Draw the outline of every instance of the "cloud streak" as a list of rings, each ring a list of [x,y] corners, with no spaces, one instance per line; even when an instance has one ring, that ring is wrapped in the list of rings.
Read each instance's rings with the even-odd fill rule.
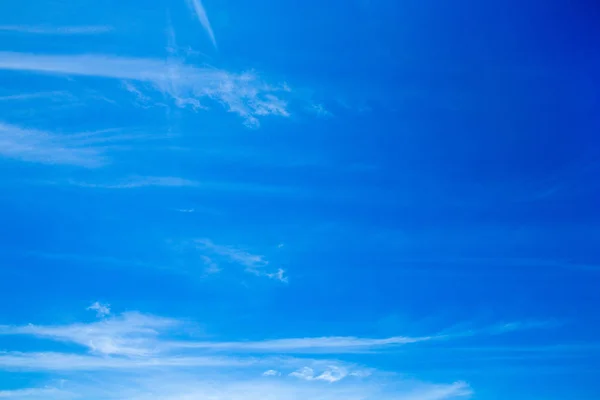
[[[64,382],[59,389],[46,388],[35,394],[35,389],[27,389],[34,399],[54,400],[72,398],[84,398],[92,400],[140,400],[152,398],[158,400],[344,400],[443,400],[467,398],[473,393],[465,382],[456,382],[449,384],[436,384],[424,382],[405,380],[393,382],[354,382],[329,384],[322,381],[300,381],[296,379],[246,376],[234,373],[228,375],[211,373],[207,374],[176,374],[169,371],[160,373],[156,372],[143,374],[134,377],[125,375],[102,375],[101,379],[81,378]]]
[[[61,135],[0,122],[0,156],[28,162],[47,164],[69,165],[92,168],[101,166],[107,163],[107,159],[102,148],[85,146],[80,145],[77,140],[67,135]]]
[[[203,238],[194,241],[199,250],[207,252],[212,256],[210,260],[218,266],[218,258],[223,263],[237,264],[243,267],[245,271],[254,275],[266,277],[287,283],[288,279],[285,272],[282,268],[272,271],[268,271],[269,263],[265,256],[251,253],[245,250],[231,246],[221,245],[215,243],[209,239]]]
[[[415,343],[437,339],[433,336],[423,337],[411,337],[398,336],[380,339],[349,337],[327,337],[305,338],[293,338],[259,341],[237,342],[180,342],[173,344],[174,346],[218,351],[239,352],[275,353],[286,354],[298,354],[302,353],[307,354],[338,354],[360,352],[375,349],[380,349]]]
[[[202,0],[187,0],[188,5],[193,11],[198,20],[208,35],[215,49],[217,46],[216,40],[209,20],[205,9],[201,1]]]
[[[106,317],[99,321],[66,325],[48,325],[0,326],[0,335],[22,335],[48,339],[55,341],[76,344],[86,348],[91,354],[108,356],[149,357],[161,354],[195,354],[200,351],[204,354],[220,353],[293,354],[297,353],[312,354],[337,354],[359,352],[371,349],[380,349],[430,340],[434,337],[404,337],[400,336],[380,339],[349,337],[333,337],[299,338],[253,341],[224,342],[214,341],[197,341],[186,339],[173,340],[169,338],[179,330],[190,328],[189,324],[181,320],[131,312],[110,316],[108,307],[97,302],[87,309],[98,310],[98,317]]]
[[[69,181],[69,184],[85,188],[110,189],[132,189],[150,187],[195,187],[199,186],[199,182],[178,177],[173,177],[165,176],[167,177],[146,176],[144,177],[132,177],[116,183],[94,183],[74,181]]]
[[[146,399],[151,395],[158,400],[191,399],[231,400],[274,399],[330,400],[367,399],[400,400],[443,400],[467,398],[473,393],[468,384],[460,381],[443,384],[408,380],[338,359],[321,358],[323,354],[338,355],[374,350],[381,351],[392,350],[396,347],[435,340],[463,339],[464,335],[434,335],[419,337],[397,336],[385,338],[365,338],[346,336],[292,338],[252,341],[198,341],[195,337],[197,330],[194,323],[182,319],[162,317],[133,311],[116,314],[110,313],[107,305],[95,303],[88,308],[98,312],[100,320],[62,325],[0,325],[0,335],[26,336],[80,346],[61,352],[53,351],[23,352],[16,350],[0,352],[0,370],[15,371],[39,371],[58,377],[68,373],[71,379],[65,383],[0,392],[0,397],[11,398],[58,399],[81,396],[94,400]],[[216,253],[249,265],[263,262],[263,257],[238,249],[210,244]],[[529,322],[494,325],[490,328],[469,331],[469,335],[503,334],[517,330],[545,327]],[[98,380],[88,381],[84,372],[93,372]]]
[[[6,70],[47,74],[95,77],[143,82],[149,83],[157,91],[170,97],[178,107],[186,107],[191,104],[194,109],[202,108],[201,99],[210,100],[223,106],[227,111],[241,116],[248,127],[259,127],[259,117],[272,116],[288,117],[287,101],[280,97],[290,90],[286,85],[271,85],[264,82],[253,72],[237,74],[209,67],[196,67],[184,64],[177,60],[168,60],[120,57],[108,55],[47,55],[11,52],[0,52],[0,69]]]
[[[109,153],[117,143],[121,145],[138,141],[148,136],[142,134],[122,135],[120,131],[111,129],[93,132],[73,133],[57,133],[30,128],[7,123],[0,121],[0,156],[21,161],[53,165],[66,165],[90,168],[95,168],[104,166],[110,162]]]
[[[103,25],[83,26],[66,26],[60,27],[38,26],[14,25],[0,25],[0,31],[19,33],[30,34],[53,35],[94,35],[107,33],[113,31],[112,27]]]
[[[519,329],[518,326],[527,324],[505,324],[501,326],[511,326],[510,330],[499,330],[495,327],[462,333],[421,336],[396,336],[384,338],[366,338],[343,336],[288,338],[254,341],[198,341],[187,338],[171,339],[174,333],[192,328],[188,323],[182,320],[132,312],[127,312],[117,315],[109,315],[110,310],[104,305],[95,303],[87,309],[98,310],[98,316],[106,318],[95,322],[66,325],[54,325],[44,326],[34,325],[14,326],[6,325],[0,326],[0,335],[22,335],[48,339],[56,341],[77,344],[85,348],[92,354],[110,356],[141,357],[153,357],[159,355],[189,355],[222,353],[233,354],[332,354],[362,353],[366,351],[392,349],[400,346],[437,340],[457,340],[473,335],[501,334]],[[241,253],[246,260],[245,253]]]
[[[104,317],[110,314],[110,308],[108,304],[102,304],[98,302],[94,302],[92,305],[87,308],[89,310],[96,311],[97,316],[100,317]]]

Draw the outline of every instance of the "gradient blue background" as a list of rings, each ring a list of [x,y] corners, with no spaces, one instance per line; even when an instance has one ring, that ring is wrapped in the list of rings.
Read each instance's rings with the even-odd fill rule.
[[[0,318],[1,324],[52,323],[78,320],[91,301],[101,300],[126,309],[199,320],[223,340],[321,336],[385,337],[400,334],[422,335],[456,326],[475,327],[510,321],[545,321],[545,327],[497,336],[469,337],[450,343],[420,344],[381,354],[350,354],[349,360],[434,381],[467,380],[477,399],[600,399],[600,313],[600,27],[600,7],[590,1],[507,1],[503,2],[347,0],[289,2],[228,0],[204,1],[218,44],[217,50],[181,1],[32,1],[0,4],[0,25],[110,25],[115,30],[102,35],[35,35],[0,31],[1,51],[52,54],[98,53],[147,58],[165,58],[167,20],[175,27],[178,43],[205,53],[189,62],[238,71],[252,69],[291,88],[288,118],[262,117],[258,129],[248,129],[237,116],[215,107],[208,112],[138,107],[122,89],[103,78],[85,77],[71,80],[32,72],[0,70],[0,95],[61,89],[83,99],[78,105],[55,109],[51,100],[0,101],[0,121],[47,131],[78,132],[118,127],[144,130],[148,134],[172,133],[166,140],[144,142],[118,154],[109,166],[94,169],[29,162],[0,155]],[[205,277],[197,253],[179,250],[176,244],[198,237],[251,249],[287,271],[288,284],[225,270]],[[112,182],[128,176],[179,176],[216,185],[174,188],[147,187],[119,190],[42,183],[48,181]],[[25,379],[17,373],[1,372],[0,388],[13,388]],[[306,106],[319,103],[329,115],[313,115]],[[114,101],[94,99],[91,91]],[[11,348],[3,337],[0,350]]]

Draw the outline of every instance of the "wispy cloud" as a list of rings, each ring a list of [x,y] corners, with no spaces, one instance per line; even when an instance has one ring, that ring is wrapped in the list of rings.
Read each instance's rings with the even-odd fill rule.
[[[64,181],[50,181],[44,183],[57,185],[64,184],[83,188],[116,190],[135,189],[150,187],[165,187],[194,188],[198,190],[202,190],[220,192],[242,192],[250,194],[263,195],[282,195],[286,196],[295,192],[294,188],[273,186],[269,186],[258,184],[220,181],[193,180],[185,178],[173,176],[143,176],[131,175],[130,177],[108,181],[98,181],[100,182],[78,180],[72,179]],[[190,213],[196,211],[196,209],[179,209],[176,211]],[[212,213],[219,213],[211,209],[201,209],[197,211]]]
[[[146,176],[134,177],[136,176],[114,183],[93,183],[70,180],[68,184],[85,188],[110,189],[132,189],[148,187],[194,187],[199,186],[199,182],[178,177],[166,177]]]
[[[268,370],[262,373],[263,376],[281,376],[281,373],[279,371],[273,370]]]
[[[137,356],[148,355],[158,351],[156,345],[158,337],[176,326],[181,326],[181,321],[131,312],[96,322],[59,326],[38,326],[34,325],[18,326],[0,326],[0,335],[27,335],[78,344],[87,348],[94,353],[107,355],[111,354]]]
[[[98,317],[102,317],[106,316],[110,314],[110,308],[108,304],[102,304],[96,301],[92,305],[87,308],[89,310],[96,311],[96,313]]]
[[[229,353],[222,356],[213,354],[206,349],[188,347],[182,344],[194,343],[181,337],[181,332],[189,332],[190,322],[127,311],[95,322],[48,326],[36,325],[14,326],[0,326],[0,335],[26,335],[84,346],[89,352],[0,352],[0,370],[41,371],[57,377],[69,371],[69,380],[43,386],[0,392],[0,397],[11,398],[55,399],[82,397],[93,400],[144,399],[150,397],[166,400],[178,399],[253,400],[264,399],[266,395],[274,399],[282,398],[316,400],[361,400],[367,398],[390,400],[444,400],[470,396],[471,390],[466,383],[437,384],[399,379],[391,375],[371,375],[377,371],[338,360],[271,357],[272,351],[311,346],[354,346],[360,343],[367,345],[397,342],[398,340],[375,341],[371,339],[343,338],[295,339],[259,342],[214,342],[206,346],[227,349]],[[251,356],[236,354],[236,350],[245,346],[255,349]],[[99,379],[89,380],[84,371],[92,371]]]
[[[217,257],[223,263],[237,264],[244,267],[245,271],[257,276],[263,276],[283,282],[289,282],[284,270],[281,267],[274,271],[268,271],[269,263],[265,256],[251,253],[245,250],[236,247],[216,244],[208,238],[194,240],[198,248],[212,255],[211,261],[218,263]]]
[[[0,399],[4,398],[13,400],[26,399],[36,399],[55,398],[62,395],[66,395],[66,393],[60,391],[59,389],[50,387],[44,388],[30,388],[14,390],[0,390]]]
[[[207,33],[212,43],[216,49],[217,45],[215,38],[211,25],[204,7],[201,0],[187,0],[188,6],[192,9],[200,23]]]
[[[107,159],[102,148],[81,145],[76,138],[67,135],[63,135],[32,129],[17,126],[0,122],[0,156],[30,162],[34,162],[46,164],[53,164],[72,165],[84,167],[98,167],[107,163]]]
[[[173,368],[208,368],[249,367],[258,363],[252,359],[238,359],[230,357],[197,356],[130,357],[85,355],[51,352],[38,353],[8,352],[0,352],[0,369],[39,371],[104,371],[109,370],[138,371],[148,369],[156,369],[168,367]]]
[[[284,354],[337,354],[361,352],[373,349],[380,349],[437,339],[433,336],[427,337],[411,337],[397,336],[379,339],[350,337],[332,337],[298,338],[280,339],[259,341],[235,342],[179,342],[171,344],[174,346],[202,349],[216,351],[241,352],[277,353]]]
[[[473,392],[465,382],[457,382],[449,384],[436,384],[411,380],[404,380],[393,382],[355,382],[328,384],[322,381],[299,381],[295,379],[245,376],[239,373],[219,374],[211,373],[207,374],[177,373],[169,372],[139,374],[135,376],[103,375],[101,379],[81,378],[64,382],[60,390],[53,393],[45,393],[46,397],[35,397],[35,399],[54,400],[72,398],[84,398],[92,400],[141,400],[151,398],[159,400],[276,400],[280,399],[299,400],[363,400],[367,399],[390,400],[444,400],[468,398]]]
[[[214,274],[218,273],[222,270],[221,269],[217,263],[213,261],[210,257],[204,255],[200,257],[205,265],[205,273],[210,274]]]
[[[340,354],[414,343],[434,339],[430,337],[394,337],[379,339],[344,337],[295,338],[258,341],[225,342],[213,341],[197,341],[186,339],[175,340],[168,339],[177,329],[190,328],[185,321],[143,314],[136,312],[128,312],[113,316],[108,316],[110,311],[106,305],[95,303],[87,309],[97,310],[100,317],[108,317],[99,321],[66,325],[43,326],[35,325],[13,326],[0,326],[0,335],[25,335],[77,344],[86,348],[93,354],[128,356],[149,356],[159,354],[169,354],[177,350],[200,350],[206,352],[289,354],[300,353],[311,354]]]
[[[0,122],[0,156],[28,162],[47,164],[66,165],[93,168],[104,166],[110,162],[109,153],[116,146],[136,142],[147,137],[147,135],[137,134],[123,135],[120,130],[109,129],[92,132],[72,133],[56,133]]]
[[[107,305],[95,303],[87,309],[98,311],[98,316],[106,318],[95,322],[66,325],[44,326],[33,325],[15,326],[0,326],[0,335],[25,335],[51,339],[57,341],[74,343],[88,349],[92,354],[126,356],[152,356],[182,351],[186,354],[190,351],[235,354],[336,354],[357,353],[373,350],[383,350],[422,342],[448,340],[459,340],[465,336],[474,335],[501,334],[518,329],[518,325],[528,325],[514,323],[509,330],[497,327],[509,325],[503,324],[492,327],[455,333],[446,333],[423,336],[396,336],[384,338],[365,338],[346,336],[287,338],[256,341],[200,341],[183,338],[176,340],[170,338],[174,332],[191,328],[188,323],[182,320],[161,317],[133,312],[128,312],[117,315],[112,315]],[[234,257],[257,260],[261,258],[251,257],[243,253],[235,253]]]
[[[307,107],[307,111],[308,111],[315,114],[320,117],[331,117],[334,115],[329,111],[327,110],[323,104],[315,103],[317,104],[309,104]]]
[[[178,107],[192,106],[197,109],[202,107],[201,100],[211,100],[223,106],[227,111],[237,114],[243,118],[248,127],[259,127],[259,117],[270,115],[288,117],[287,101],[280,97],[290,90],[286,84],[274,85],[263,82],[253,71],[237,74],[209,67],[196,67],[184,64],[174,59],[164,60],[121,57],[106,55],[46,55],[10,52],[0,52],[0,69],[52,74],[100,77],[129,81],[145,82],[151,84],[154,89],[170,97]]]
[[[348,374],[348,371],[346,369],[335,366],[330,366],[327,370],[321,373],[322,374],[315,375],[315,371],[309,367],[304,367],[300,369],[289,374],[290,376],[309,381],[315,380],[319,381],[319,380],[328,382],[333,383],[345,378]]]
[[[64,26],[60,27],[42,26],[11,25],[10,25],[0,25],[0,31],[4,31],[29,34],[56,35],[91,35],[107,33],[113,31],[112,27],[103,25],[83,26]]]
[[[46,91],[44,92],[22,93],[11,95],[0,96],[0,101],[23,101],[35,99],[45,98],[53,100],[61,99],[67,99],[74,100],[74,96],[67,92],[63,91]]]

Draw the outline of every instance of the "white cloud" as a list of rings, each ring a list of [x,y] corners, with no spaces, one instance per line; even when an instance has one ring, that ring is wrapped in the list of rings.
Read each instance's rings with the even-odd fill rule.
[[[75,343],[86,347],[96,354],[137,356],[150,355],[158,351],[157,344],[157,337],[168,330],[180,325],[181,321],[132,312],[128,312],[114,317],[91,323],[66,325],[46,326],[27,325],[23,326],[0,326],[0,335],[29,335],[58,341]]]
[[[297,378],[306,380],[310,380],[314,379],[314,371],[312,368],[308,367],[304,367],[300,369],[289,374],[289,376],[292,376]]]
[[[199,249],[207,252],[212,255],[211,260],[216,263],[215,258],[220,258],[222,263],[228,263],[237,264],[243,266],[246,272],[250,273],[257,276],[262,276],[288,283],[288,279],[285,275],[285,270],[280,268],[273,272],[266,271],[269,263],[265,256],[251,253],[245,250],[236,247],[216,244],[209,239],[197,239],[195,242]]]
[[[37,399],[54,398],[65,393],[57,389],[48,387],[50,388],[29,388],[14,390],[0,390],[0,399],[4,399],[4,398],[13,400],[24,399]]]
[[[205,269],[205,273],[210,274],[214,274],[218,273],[222,270],[221,269],[218,264],[213,261],[210,257],[202,255],[201,258],[206,267]]]
[[[436,400],[453,399],[470,397],[473,393],[470,387],[464,382],[456,382],[449,385],[418,385],[419,387],[397,398],[400,400]]]
[[[436,337],[408,337],[398,336],[389,338],[379,339],[348,337],[333,337],[299,338],[280,339],[259,341],[235,342],[179,342],[172,345],[178,346],[203,349],[208,349],[216,351],[230,351],[297,354],[301,353],[310,354],[338,354],[358,352],[362,352],[371,349],[390,347],[432,340]]]
[[[266,273],[265,276],[269,277],[269,278],[278,280],[285,283],[288,283],[288,278],[289,277],[285,276],[285,270],[284,270],[280,268],[274,273]]]
[[[68,135],[63,135],[32,129],[17,126],[0,122],[0,156],[30,162],[34,162],[46,164],[53,164],[72,165],[84,167],[96,167],[101,166],[107,162],[106,157],[102,148],[86,146],[81,145],[75,137]]]
[[[95,400],[131,400],[152,398],[158,400],[354,400],[376,399],[381,400],[443,400],[469,396],[470,391],[466,384],[459,382],[447,385],[403,380],[388,374],[377,375],[356,365],[337,360],[275,357],[260,355],[281,347],[281,342],[274,347],[272,341],[263,346],[250,345],[256,354],[250,356],[214,355],[206,351],[221,347],[231,353],[246,346],[248,342],[212,342],[204,348],[183,346],[191,342],[181,338],[181,332],[190,332],[190,323],[180,320],[130,312],[91,323],[81,323],[59,326],[0,326],[0,335],[27,335],[83,345],[89,349],[88,355],[77,352],[0,352],[0,370],[19,371],[41,371],[55,380],[68,374],[69,380],[57,385],[47,383],[39,388],[29,388],[0,392],[0,397],[10,398],[57,399],[74,397]],[[320,339],[329,345],[333,341]],[[263,377],[279,377],[270,380]]]
[[[122,181],[114,183],[94,183],[74,181],[67,182],[72,185],[87,188],[110,189],[131,189],[147,187],[195,187],[199,185],[199,182],[178,177],[162,177],[150,176],[136,177],[134,176]]]
[[[102,304],[96,301],[90,306],[86,309],[96,311],[97,316],[100,317],[104,317],[110,314],[110,308],[108,304]]]
[[[150,102],[151,98],[143,93],[142,92],[139,88],[138,88],[132,83],[128,81],[123,81],[122,83],[122,87],[128,92],[134,95],[137,101],[141,103],[146,104]]]
[[[206,31],[213,45],[217,47],[216,41],[211,25],[204,7],[201,0],[187,0],[188,5],[194,12],[200,23]]]
[[[199,239],[195,241],[198,246],[207,250],[217,255],[222,256],[226,259],[233,262],[238,263],[248,268],[253,269],[260,268],[268,265],[268,261],[261,255],[253,254],[245,250],[230,246],[216,244],[209,239]]]
[[[0,325],[0,335],[25,335],[81,345],[94,355],[128,357],[180,356],[192,356],[221,353],[232,354],[337,354],[359,353],[374,350],[382,350],[422,342],[437,340],[461,339],[464,335],[459,334],[424,336],[420,337],[398,336],[383,338],[364,338],[343,336],[296,338],[289,338],[255,341],[201,341],[181,336],[176,340],[171,339],[176,332],[187,331],[194,327],[182,320],[143,314],[136,312],[126,312],[119,315],[108,315],[109,310],[107,306],[96,303],[89,308],[97,311],[106,317],[99,321],[66,325],[28,325],[20,326]],[[322,380],[333,379],[335,368],[331,368],[331,373],[322,376]],[[346,371],[354,376],[362,376],[362,372]],[[482,329],[480,334],[487,334],[486,330]]]
[[[460,382],[442,385],[411,381],[401,381],[391,385],[386,382],[352,382],[327,385],[317,381],[303,381],[280,379],[251,378],[238,374],[214,374],[200,375],[189,373],[175,373],[169,371],[160,373],[156,372],[134,376],[113,374],[109,375],[104,374],[99,378],[83,377],[65,382],[61,390],[42,398],[53,400],[71,397],[93,400],[145,400],[151,398],[156,400],[331,400],[444,400],[466,398],[472,393],[467,384]]]
[[[113,28],[109,26],[98,25],[94,26],[65,26],[61,27],[39,26],[13,25],[0,25],[0,31],[4,31],[22,33],[31,34],[54,35],[91,35],[107,33],[113,31]]]
[[[85,347],[94,354],[143,357],[161,354],[170,354],[177,350],[197,350],[215,352],[243,353],[316,354],[342,354],[413,343],[429,340],[432,338],[393,337],[384,339],[376,339],[344,337],[299,338],[256,341],[223,342],[217,341],[171,340],[167,338],[175,331],[186,327],[184,321],[133,312],[128,312],[109,317],[100,321],[67,325],[41,326],[36,325],[14,326],[0,326],[0,335],[27,335],[59,341],[75,343]],[[99,305],[99,309],[103,311],[105,306]]]
[[[266,376],[281,376],[281,373],[279,371],[273,370],[267,370],[261,375]]]
[[[314,369],[309,367],[304,367],[300,369],[289,374],[290,376],[309,381],[317,380],[318,381],[325,381],[331,383],[337,382],[343,379],[348,375],[348,371],[344,368],[336,366],[329,366],[326,370],[316,376]]]
[[[18,101],[45,98],[52,99],[50,100],[65,99],[74,100],[74,96],[67,92],[63,91],[47,91],[43,92],[21,93],[18,94],[1,96],[0,97],[0,101]]]
[[[110,370],[137,371],[149,369],[172,368],[223,368],[232,367],[236,368],[249,367],[258,363],[252,359],[240,359],[229,357],[191,356],[175,356],[145,357],[137,356],[133,357],[129,354],[125,357],[72,354],[51,352],[40,353],[6,352],[0,352],[0,369],[38,371],[106,371]]]
[[[320,104],[316,103],[318,104],[310,104],[307,108],[308,111],[313,113],[321,117],[330,117],[334,115],[323,106],[325,105]]]
[[[182,107],[199,105],[200,99],[210,99],[220,104],[227,110],[244,118],[246,125],[254,127],[259,125],[258,117],[270,115],[286,117],[290,115],[287,109],[287,102],[279,96],[290,90],[287,85],[271,85],[264,82],[253,72],[237,74],[210,67],[196,67],[184,64],[176,59],[148,59],[121,57],[106,55],[48,55],[8,52],[0,52],[0,69],[64,75],[73,75],[108,78],[129,81],[145,82],[151,84],[154,89],[161,92],[174,100],[176,105]]]
[[[316,380],[320,380],[332,383],[336,382],[343,379],[348,375],[348,371],[344,368],[339,367],[335,366],[329,366],[327,370],[315,377]]]
[[[189,209],[176,209],[176,211],[183,213],[194,213],[195,211],[194,207]]]
[[[117,143],[121,146],[134,143],[142,139],[146,139],[148,135],[140,134],[123,135],[120,129],[108,129],[91,132],[73,133],[57,133],[40,130],[0,122],[0,157],[4,157],[22,161],[55,165],[67,165],[91,168],[102,167],[110,162],[109,153],[111,147]]]

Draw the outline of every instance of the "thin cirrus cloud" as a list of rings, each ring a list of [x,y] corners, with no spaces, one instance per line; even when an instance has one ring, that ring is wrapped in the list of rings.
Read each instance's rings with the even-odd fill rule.
[[[126,178],[120,179],[113,181],[103,181],[97,182],[76,180],[72,179],[64,181],[51,181],[45,183],[52,184],[66,184],[77,187],[93,189],[120,190],[158,187],[185,188],[193,188],[199,190],[214,192],[242,192],[248,194],[265,195],[286,196],[301,192],[295,188],[255,184],[246,182],[193,180],[175,176],[139,176],[133,175]],[[193,212],[193,209],[180,209],[179,212]],[[249,272],[259,272],[257,270]]]
[[[42,26],[12,25],[0,25],[0,31],[19,33],[30,34],[53,35],[94,35],[107,33],[113,31],[112,27],[103,25],[81,26],[62,26],[58,27]]]
[[[0,325],[0,335],[23,336],[43,339],[40,344],[56,342],[76,345],[48,351],[23,352],[18,347],[0,353],[0,370],[43,372],[55,380],[67,373],[71,374],[68,384],[52,384],[1,392],[5,398],[33,398],[56,399],[80,396],[91,399],[144,399],[151,395],[158,399],[190,398],[222,400],[263,399],[260,394],[271,393],[275,398],[328,399],[441,400],[469,398],[473,392],[467,383],[459,381],[451,383],[432,383],[410,380],[343,360],[344,354],[376,350],[380,352],[393,351],[396,347],[437,340],[465,340],[460,333],[419,337],[399,336],[384,338],[328,337],[289,338],[253,341],[197,341],[197,325],[189,320],[135,312],[113,313],[106,304],[95,302],[87,309],[97,312],[97,320],[60,325]],[[466,335],[498,335],[525,329],[544,328],[548,325],[524,321],[520,323],[504,323],[467,331]],[[236,259],[259,261],[261,257],[238,251],[218,249]],[[102,385],[85,379],[90,371],[101,378]],[[164,382],[165,386],[151,384],[156,380]],[[22,341],[12,341],[13,347]]]
[[[325,398],[335,400],[376,398],[394,400],[444,400],[471,396],[471,390],[465,382],[438,384],[393,378],[386,375],[375,376],[376,371],[339,360],[271,357],[258,353],[251,356],[235,355],[235,351],[221,356],[184,347],[172,347],[172,337],[180,337],[182,331],[189,332],[190,325],[187,321],[132,312],[111,315],[94,322],[47,326],[36,325],[14,326],[0,326],[0,335],[25,335],[83,346],[88,351],[83,353],[75,350],[38,352],[9,351],[0,353],[0,370],[43,372],[52,379],[43,386],[0,391],[1,398],[56,399],[83,397],[90,399],[172,399],[255,400],[264,399],[265,393],[275,399],[282,398],[316,400]],[[98,379],[88,379],[89,375],[81,372],[93,372]],[[89,308],[94,311],[103,308],[94,303]],[[58,379],[65,373],[69,373],[69,381]]]
[[[216,351],[243,352],[253,352],[291,354],[332,354],[355,353],[376,349],[388,348],[403,345],[427,341],[437,339],[433,336],[421,337],[412,337],[398,336],[379,339],[351,337],[330,337],[298,338],[280,339],[260,341],[236,342],[181,342],[173,343],[171,346],[201,349]]]
[[[199,182],[183,178],[167,176],[162,177],[154,176],[143,176],[141,177],[131,177],[125,180],[113,183],[95,183],[75,181],[68,181],[70,185],[86,188],[109,189],[132,189],[150,187],[195,187],[199,186]]]
[[[23,161],[50,164],[72,165],[84,167],[98,167],[107,163],[105,151],[99,147],[91,147],[80,143],[78,138],[67,135],[62,135],[0,122],[0,156]]]
[[[138,356],[149,355],[158,351],[158,336],[170,331],[176,327],[181,326],[181,322],[173,319],[145,315],[135,312],[130,312],[95,322],[66,325],[46,326],[27,325],[23,326],[0,326],[0,335],[23,335],[49,339],[57,341],[77,344],[86,348],[94,354]],[[88,308],[93,310],[97,308],[95,303]]]
[[[380,350],[393,348],[399,346],[435,340],[462,339],[462,335],[399,336],[384,338],[365,338],[341,336],[321,337],[289,338],[254,341],[201,341],[186,339],[172,340],[173,333],[193,327],[187,321],[134,312],[127,312],[115,315],[103,313],[98,317],[105,317],[98,321],[65,325],[26,325],[20,326],[0,325],[0,335],[22,335],[48,339],[60,342],[78,344],[94,355],[117,356],[151,357],[164,354],[171,355],[175,352],[182,352],[186,355],[207,354],[219,353],[240,354],[248,353],[261,354],[339,354],[363,352],[374,349]],[[108,313],[108,307],[96,302],[87,308],[94,311],[99,309]],[[486,335],[488,330],[481,329],[479,334]]]
[[[110,306],[107,304],[103,304],[97,301],[98,302],[95,302],[90,306],[86,309],[96,311],[97,316],[100,317],[104,317],[110,314]]]
[[[0,390],[0,399],[4,399],[4,398],[13,400],[26,399],[35,399],[56,398],[63,395],[59,389],[50,387],[45,388],[32,388],[12,390]]]
[[[318,381],[320,380],[332,383],[344,379],[349,373],[344,369],[336,366],[332,366],[320,374],[316,375],[314,370],[309,367],[304,367],[300,369],[289,374],[290,376],[309,381],[317,380]]]
[[[265,277],[279,281],[284,283],[288,283],[288,278],[286,272],[283,268],[269,269],[270,265],[269,262],[264,255],[254,254],[246,250],[232,246],[217,244],[206,238],[194,240],[195,246],[200,250],[207,253],[203,255],[205,262],[209,260],[211,265],[218,266],[221,264],[230,264],[242,266],[245,272],[261,277]]]
[[[303,353],[328,354],[355,352],[373,348],[383,348],[391,346],[409,344],[433,339],[429,337],[416,338],[406,337],[394,337],[382,339],[343,337],[298,338],[256,341],[223,342],[215,341],[202,342],[191,340],[173,340],[169,338],[177,331],[190,326],[185,321],[176,319],[143,314],[136,312],[127,312],[115,316],[99,315],[106,318],[95,322],[64,325],[48,325],[0,326],[0,335],[22,335],[48,339],[55,341],[80,345],[94,355],[117,356],[150,357],[159,354],[171,354],[175,351],[182,351],[186,354],[196,354],[196,351],[211,352],[285,354]],[[88,309],[95,310],[106,306],[96,307],[101,303],[94,303]]]
[[[54,400],[74,398],[84,398],[92,400],[140,400],[150,398],[160,400],[190,399],[199,400],[273,400],[277,399],[304,400],[364,400],[368,399],[389,400],[444,400],[470,398],[472,391],[467,383],[461,381],[448,384],[439,384],[409,380],[403,380],[381,384],[366,381],[348,382],[301,381],[292,379],[256,376],[249,376],[239,372],[226,374],[207,373],[199,374],[163,371],[139,374],[134,377],[112,374],[103,374],[101,379],[85,377],[60,382],[60,388],[51,386],[41,389],[21,389],[30,391],[27,399],[47,399]],[[18,391],[5,391],[6,397],[13,393],[17,395]]]
[[[11,370],[46,371],[108,371],[112,370],[123,371],[137,371],[161,368],[236,368],[247,367],[255,365],[255,361],[251,360],[237,359],[230,357],[214,357],[198,356],[184,357],[180,356],[148,357],[133,357],[97,356],[51,352],[34,353],[12,352],[2,352],[0,356],[0,369]]]
[[[0,96],[0,102],[11,101],[25,101],[35,99],[49,99],[53,101],[65,99],[73,100],[75,98],[70,93],[63,91],[46,91],[44,92],[20,93],[19,94]]]
[[[175,60],[148,59],[95,54],[89,55],[47,55],[11,52],[0,52],[0,69],[48,74],[82,76],[134,81],[150,83],[155,90],[168,96],[181,108],[193,104],[195,109],[201,107],[200,99],[210,100],[223,106],[227,111],[242,116],[247,127],[256,127],[260,125],[259,118],[270,115],[274,116],[289,117],[288,103],[280,96],[291,90],[286,84],[272,85],[264,82],[253,72],[237,74],[214,68],[187,65]]]
[[[209,37],[212,43],[215,48],[217,47],[216,39],[205,9],[201,1],[202,0],[187,0],[188,5],[192,10],[200,23],[205,30]]]
[[[122,135],[120,130],[109,129],[90,132],[74,133],[58,133],[11,124],[0,121],[0,157],[27,162],[54,165],[65,165],[92,168],[102,167],[110,163],[110,153],[118,147],[125,149],[141,140],[146,139],[146,135],[140,134]]]

